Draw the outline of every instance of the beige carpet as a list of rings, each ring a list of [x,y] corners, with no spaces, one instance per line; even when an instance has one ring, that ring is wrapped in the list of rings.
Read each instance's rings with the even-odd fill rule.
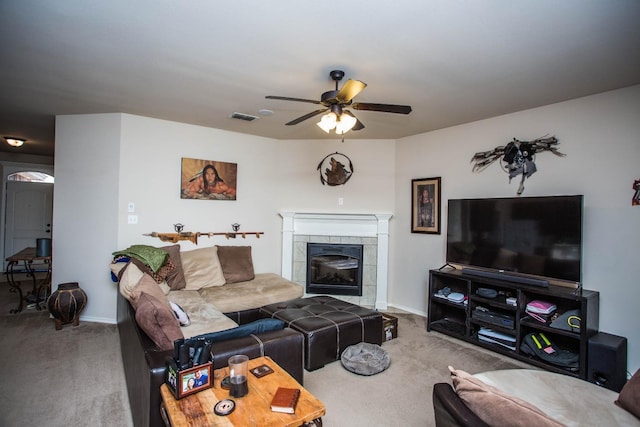
[[[81,322],[79,326],[64,325],[62,330],[56,332],[53,321],[46,310],[27,309],[18,314],[9,314],[9,310],[16,307],[17,294],[8,292],[6,283],[0,283],[0,377],[2,385],[0,389],[0,427],[22,426],[118,426],[126,427],[132,425],[125,385],[116,326],[108,324]]]
[[[381,345],[390,355],[391,365],[385,372],[369,377],[353,374],[343,368],[339,361],[314,372],[305,372],[305,387],[323,401],[327,409],[327,414],[323,419],[325,427],[344,426],[354,427],[387,426],[433,426],[432,387],[435,382],[449,382],[448,365],[474,373],[490,370],[527,367],[532,366],[496,354],[435,332],[426,333],[425,318],[411,314],[393,313],[399,318],[398,337]]]
[[[9,309],[15,307],[17,296],[8,292],[6,284],[0,284],[0,378],[0,426],[7,427],[30,425],[39,426],[116,426],[128,427],[132,425],[125,386],[116,325],[82,322],[77,328],[66,324],[61,331],[55,331],[53,321],[46,311],[27,310],[18,314],[9,314]],[[305,387],[326,404],[327,412],[324,421],[324,427],[391,426],[434,426],[431,393],[434,382],[449,381],[447,364],[474,373],[487,370],[530,366],[437,333],[426,333],[423,317],[409,314],[396,314],[399,318],[399,337],[383,344],[391,357],[391,364],[388,370],[371,377],[359,376],[346,371],[338,361],[313,372],[305,372]]]

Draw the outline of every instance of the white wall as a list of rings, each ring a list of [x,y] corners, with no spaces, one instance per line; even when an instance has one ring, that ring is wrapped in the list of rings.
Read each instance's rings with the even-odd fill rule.
[[[164,242],[141,235],[152,231],[170,232],[174,223],[183,222],[190,231],[230,231],[230,223],[239,222],[243,231],[264,231],[264,237],[233,240],[202,238],[199,247],[216,244],[252,245],[256,272],[279,271],[281,263],[281,211],[337,212],[356,213],[371,211],[392,213],[390,236],[390,256],[389,305],[425,314],[428,270],[445,264],[446,219],[442,224],[442,235],[410,234],[410,179],[442,176],[443,216],[445,220],[447,198],[515,196],[517,187],[496,164],[481,173],[472,173],[470,159],[475,152],[488,150],[516,138],[526,140],[554,134],[559,140],[564,159],[545,152],[537,156],[538,172],[526,181],[524,195],[585,194],[584,287],[601,292],[600,329],[629,338],[629,370],[640,367],[640,350],[632,314],[640,297],[640,264],[636,260],[635,244],[640,241],[640,207],[631,207],[632,181],[640,178],[637,164],[640,157],[640,86],[624,89],[393,141],[384,140],[282,141],[124,114],[62,116],[57,118],[54,208],[54,284],[77,280],[90,296],[83,319],[115,322],[115,287],[110,280],[107,267],[113,251],[138,243],[162,246]],[[182,156],[238,163],[238,195],[236,201],[180,200],[179,195],[180,160]],[[341,152],[354,162],[354,176],[345,186],[322,186],[316,166],[327,154]],[[138,225],[127,225],[127,203],[135,203]],[[196,248],[192,243],[182,242],[183,250]],[[338,197],[344,198],[344,205],[338,206]]]
[[[59,283],[76,282],[88,293],[88,302],[81,319],[110,322],[115,321],[115,293],[109,278],[108,264],[112,258],[110,254],[117,245],[117,226],[119,159],[119,149],[121,117],[118,113],[97,115],[59,116],[56,120],[55,186],[54,184],[52,290],[56,289]]]
[[[116,287],[110,280],[108,267],[112,252],[134,244],[169,245],[157,239],[142,235],[151,232],[172,232],[174,223],[185,223],[185,230],[205,232],[230,231],[232,222],[241,223],[241,231],[260,231],[266,234],[259,239],[248,235],[247,239],[201,238],[197,247],[192,242],[179,242],[184,250],[213,245],[252,245],[255,270],[259,272],[280,272],[281,262],[282,219],[278,213],[283,210],[348,213],[372,211],[393,213],[394,165],[395,141],[281,141],[184,124],[124,114],[100,115],[59,116],[57,122],[54,227],[54,283],[77,280],[89,296],[89,303],[82,315],[82,319],[114,322]],[[180,195],[181,157],[238,163],[237,201],[181,200]],[[354,174],[347,186],[331,187],[321,184],[317,165],[327,155],[338,151],[354,161]],[[127,224],[129,202],[134,203],[138,224]],[[338,197],[342,197],[345,203],[338,207]]]
[[[223,237],[202,238],[197,247],[219,244],[234,245],[252,245],[256,271],[279,271],[280,265],[282,219],[278,213],[283,210],[363,212],[369,210],[393,211],[393,199],[380,195],[391,194],[393,190],[395,172],[393,159],[395,146],[393,141],[280,141],[208,128],[123,114],[118,201],[118,249],[137,243],[160,245],[160,240],[141,236],[152,231],[172,232],[174,223],[183,223],[188,231],[231,231],[231,223],[241,223],[241,231],[260,231],[266,234],[259,239],[254,238],[227,240]],[[180,200],[180,174],[182,157],[238,163],[237,201]],[[347,186],[336,187],[322,186],[316,167],[326,155],[337,151],[355,160],[354,173]],[[127,206],[130,201],[134,203],[138,217],[138,225],[127,225]],[[180,242],[184,250],[197,248],[192,242]],[[342,197],[345,203],[338,207],[338,197]],[[373,188],[380,196],[371,197]],[[376,163],[379,158],[389,159],[385,162]]]
[[[640,346],[634,314],[640,297],[640,266],[637,249],[640,238],[640,207],[631,207],[633,181],[640,178],[640,86],[628,88],[432,132],[398,140],[396,156],[396,220],[393,226],[393,264],[389,300],[391,305],[426,314],[426,291],[429,269],[438,268],[445,263],[446,221],[446,201],[450,198],[516,196],[519,177],[509,184],[507,176],[496,163],[481,173],[472,173],[471,159],[474,153],[488,150],[507,143],[513,138],[530,140],[547,135],[558,137],[560,150],[567,157],[558,157],[548,152],[536,155],[538,172],[526,181],[523,196],[585,194],[583,273],[583,288],[600,291],[600,330],[629,338],[629,370],[634,373],[640,366]],[[442,235],[410,234],[410,179],[442,176]]]

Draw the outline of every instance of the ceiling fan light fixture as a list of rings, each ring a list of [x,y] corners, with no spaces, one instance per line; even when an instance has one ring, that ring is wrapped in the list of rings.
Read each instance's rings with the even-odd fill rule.
[[[4,138],[9,145],[13,147],[19,147],[23,145],[26,140],[26,139],[11,137],[4,137]]]
[[[322,93],[320,100],[268,95],[264,98],[271,99],[319,104],[324,107],[301,116],[286,123],[285,126],[292,126],[319,115],[329,110],[330,112],[321,117],[317,125],[327,133],[330,133],[331,129],[336,129],[336,133],[343,135],[350,130],[360,131],[366,127],[348,110],[343,112],[343,108],[358,110],[403,114],[409,114],[412,110],[410,106],[390,104],[353,102],[353,98],[368,86],[362,81],[350,79],[339,88],[339,83],[343,78],[345,73],[340,70],[332,70],[330,74],[331,79],[335,81],[335,89]]]
[[[329,113],[324,115],[323,115],[321,119],[317,124],[319,127],[327,133],[329,133],[332,129],[336,128],[337,118],[336,114],[332,112]]]
[[[336,124],[336,134],[344,134],[353,128],[357,121],[355,117],[346,114],[342,114],[339,121]]]

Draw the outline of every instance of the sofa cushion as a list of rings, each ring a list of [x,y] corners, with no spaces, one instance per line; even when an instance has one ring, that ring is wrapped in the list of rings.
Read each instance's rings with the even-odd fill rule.
[[[177,339],[184,338],[183,334],[171,308],[166,304],[159,301],[154,297],[146,293],[142,293],[138,298],[135,316],[136,322],[156,345],[161,350],[170,350],[174,348],[173,342]]]
[[[139,282],[131,292],[130,295],[130,301],[135,310],[138,308],[141,295],[146,294],[153,297],[161,303],[170,308],[168,299],[161,288],[149,274],[143,274],[143,275]]]
[[[254,278],[254,269],[252,261],[251,246],[218,246],[218,255],[224,276],[227,284],[241,282],[251,280]]]
[[[449,369],[451,373],[452,383],[457,394],[472,411],[487,424],[494,426],[526,427],[531,425],[559,427],[563,425],[548,416],[538,408],[523,400],[503,392],[496,388],[486,384],[477,378],[462,370],[456,370],[450,366]],[[526,384],[520,385],[526,388]]]
[[[285,325],[285,322],[277,319],[261,319],[256,321],[248,323],[226,330],[215,332],[202,334],[198,336],[215,342],[222,341],[266,332],[284,329]]]
[[[128,263],[124,264],[119,262],[110,264],[110,267],[113,273],[119,277],[118,284],[119,292],[129,301],[131,301],[131,294],[140,282],[140,281],[145,274],[133,263]],[[159,284],[155,283],[163,292],[166,295],[170,290],[165,281]]]
[[[198,290],[205,287],[214,286],[221,286],[225,284],[225,280],[218,256],[218,251],[217,247],[213,246],[187,251],[181,252],[181,258],[182,266],[186,283],[185,289],[190,290]]]
[[[213,304],[203,299],[200,295],[198,291],[184,290],[172,291],[167,295],[168,299],[181,306],[188,315],[191,321],[190,325],[182,327],[182,332],[186,339],[204,333],[220,331],[236,327],[238,324],[226,316]]]
[[[129,301],[131,293],[142,277],[144,273],[136,266],[128,262],[125,264],[120,262],[116,263],[111,263],[110,266],[111,272],[118,277],[118,287],[121,294]]]
[[[168,274],[166,278],[167,285],[173,290],[177,290],[182,289],[186,286],[186,278],[185,280],[182,264],[180,250],[181,246],[177,244],[175,245],[167,246],[160,248],[167,252],[171,261],[176,268]]]
[[[639,369],[623,387],[615,403],[631,413],[636,416],[636,418],[640,419],[640,371]]]
[[[294,299],[302,297],[304,293],[303,287],[274,273],[257,273],[253,280],[235,283],[231,285],[202,289],[198,292],[204,300],[215,305],[221,312],[226,313],[255,309],[271,304]]]
[[[640,421],[624,409],[612,403],[619,397],[616,392],[572,376],[534,369],[507,369],[480,373],[473,376],[487,384],[497,388],[503,392],[524,400],[538,408],[543,409],[546,414],[564,425],[572,427],[581,427],[586,425],[601,426],[640,426]]]

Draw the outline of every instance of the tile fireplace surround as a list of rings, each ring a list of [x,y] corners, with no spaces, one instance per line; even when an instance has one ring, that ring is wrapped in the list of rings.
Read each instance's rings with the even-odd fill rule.
[[[336,298],[356,304],[381,310],[387,310],[388,267],[389,249],[389,221],[392,215],[379,213],[369,214],[304,213],[303,213],[299,212],[280,212],[283,219],[282,242],[282,276],[302,286],[306,286],[306,242],[319,243],[363,244],[363,296],[333,296]]]

